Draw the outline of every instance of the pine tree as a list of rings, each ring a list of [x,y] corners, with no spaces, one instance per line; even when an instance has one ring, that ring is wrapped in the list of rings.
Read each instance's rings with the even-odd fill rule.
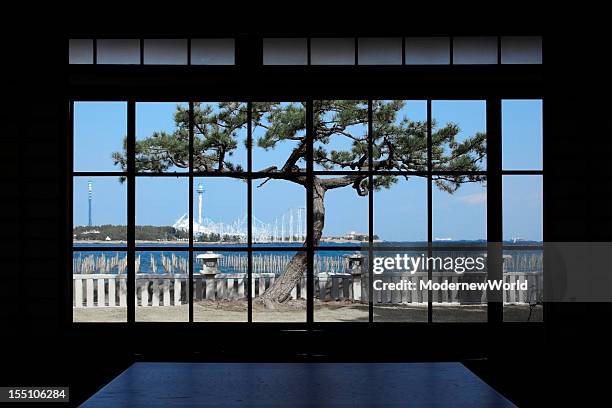
[[[368,110],[367,101],[341,100],[313,102],[313,135],[314,141],[313,162],[324,169],[355,170],[355,174],[327,178],[313,177],[313,244],[318,244],[322,236],[325,220],[324,198],[327,191],[339,188],[352,188],[359,197],[369,194],[368,177],[358,170],[369,170],[367,132]],[[401,117],[405,101],[373,101],[372,170],[427,171],[427,122]],[[194,103],[194,171],[232,172],[234,176],[244,171],[241,166],[232,162],[232,154],[238,147],[238,133],[247,126],[247,104],[235,102],[223,102],[216,104]],[[263,128],[265,132],[256,142],[261,149],[273,149],[284,142],[293,142],[295,146],[283,165],[254,170],[267,173],[259,187],[263,187],[268,179],[282,179],[305,186],[307,182],[305,165],[307,152],[305,103],[252,103],[252,128]],[[447,175],[433,175],[433,181],[438,188],[452,194],[465,182],[484,182],[484,176],[459,174],[481,170],[486,151],[486,134],[477,133],[459,142],[457,138],[461,128],[452,122],[441,126],[432,120],[432,170],[445,171]],[[189,168],[189,111],[178,105],[174,117],[176,128],[172,133],[156,132],[147,138],[135,141],[136,171],[166,171],[172,167]],[[259,299],[270,307],[287,300],[292,290],[306,270],[306,252],[300,251],[291,260],[283,273]],[[398,181],[398,176],[378,175],[373,178],[373,190],[388,188]],[[127,142],[124,141],[124,150],[113,154],[114,163],[125,170],[127,164],[126,151]],[[349,141],[351,147],[344,150],[333,149],[339,137]]]

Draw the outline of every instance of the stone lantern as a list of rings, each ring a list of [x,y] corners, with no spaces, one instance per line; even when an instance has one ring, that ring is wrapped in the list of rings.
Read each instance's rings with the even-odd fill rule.
[[[348,264],[347,267],[347,272],[352,275],[352,289],[351,298],[361,302],[363,293],[362,290],[362,281],[363,267],[364,255],[356,251],[355,253],[343,256],[347,259]]]
[[[200,273],[206,277],[214,276],[219,273],[219,260],[223,255],[213,253],[209,251],[209,252],[202,254],[197,255],[196,258],[198,262],[201,262],[202,266]]]
[[[222,255],[214,253],[210,251],[205,253],[197,255],[196,258],[197,261],[202,263],[202,268],[199,273],[204,276],[206,299],[215,299],[216,290],[215,277],[220,273],[219,268],[219,260],[222,256]]]
[[[347,271],[353,275],[361,275],[363,268],[363,263],[364,255],[356,251],[355,253],[343,256],[347,259],[348,264]]]

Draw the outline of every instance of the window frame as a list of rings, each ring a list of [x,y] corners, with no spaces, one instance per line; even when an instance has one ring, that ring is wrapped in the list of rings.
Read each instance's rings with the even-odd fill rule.
[[[487,160],[486,171],[476,172],[487,176],[487,244],[503,242],[502,180],[505,175],[541,175],[546,191],[545,158],[541,170],[503,170],[502,165],[502,100],[521,99],[537,99],[542,101],[543,119],[544,123],[544,97],[480,97],[423,98],[418,95],[399,97],[374,97],[370,94],[362,97],[351,96],[343,99],[368,101],[368,136],[369,150],[368,169],[365,173],[369,181],[368,208],[369,298],[368,305],[369,317],[368,322],[315,322],[314,317],[314,275],[313,261],[315,253],[339,249],[333,246],[315,247],[312,241],[312,177],[319,175],[356,174],[348,171],[315,171],[313,167],[313,104],[315,100],[344,98],[314,97],[310,96],[301,100],[286,98],[177,98],[189,104],[190,165],[188,171],[177,173],[137,173],[135,169],[136,107],[137,102],[170,102],[178,99],[146,98],[108,99],[108,101],[127,102],[127,145],[128,165],[125,172],[75,171],[73,167],[74,143],[74,103],[101,101],[105,99],[69,99],[67,158],[68,176],[68,228],[70,240],[66,246],[72,260],[72,253],[93,249],[87,246],[74,247],[72,239],[73,178],[83,176],[126,176],[127,190],[127,247],[113,250],[127,253],[127,321],[109,324],[131,326],[150,325],[180,325],[244,327],[259,326],[309,330],[338,325],[343,326],[373,327],[393,325],[405,325],[444,324],[432,322],[432,295],[428,296],[428,322],[388,322],[374,321],[372,258],[374,250],[373,235],[374,204],[372,182],[374,176],[381,174],[422,176],[427,178],[428,243],[426,248],[430,257],[434,250],[432,224],[432,176],[447,173],[432,170],[431,145],[432,100],[484,100],[486,104]],[[284,102],[306,102],[306,138],[307,142],[306,165],[307,186],[306,191],[307,238],[305,247],[308,257],[306,273],[307,293],[306,323],[267,322],[253,322],[252,265],[252,254],[262,250],[253,246],[252,227],[252,181],[255,174],[261,176],[267,173],[252,170],[252,154],[253,144],[252,103],[259,101]],[[193,142],[194,138],[193,111],[194,102],[215,102],[232,100],[247,103],[247,170],[239,174],[247,180],[247,247],[214,246],[215,251],[246,252],[248,256],[247,290],[248,312],[247,322],[193,322],[193,260],[194,252],[211,249],[205,245],[194,246],[193,233],[193,218],[194,179],[209,177],[232,177],[231,173],[193,172]],[[428,129],[428,171],[374,171],[372,167],[372,104],[374,100],[388,100],[392,99],[413,100],[426,100]],[[135,252],[144,250],[187,251],[189,255],[189,322],[140,322],[135,320]],[[138,177],[170,177],[189,178],[189,203],[190,225],[188,246],[135,246],[135,182]],[[503,303],[488,295],[487,322],[469,324],[495,324],[503,321]],[[504,249],[488,244],[489,264],[489,279],[501,279],[501,268],[493,264]],[[70,306],[67,314],[73,326],[99,324],[95,323],[72,321],[72,302],[68,301]],[[68,296],[71,300],[72,286],[72,267],[67,267]],[[363,250],[362,246],[341,246],[344,251]],[[288,251],[286,247],[271,246],[265,248],[270,251]],[[545,130],[543,125],[542,134],[543,152],[545,157]],[[546,217],[543,215],[544,241],[546,236]],[[98,251],[108,250],[103,245],[94,247]],[[451,247],[457,250],[475,249],[469,247]],[[426,249],[423,247],[401,247],[401,249]],[[432,271],[428,270],[428,279],[432,278]],[[504,324],[516,324],[521,322],[504,322]],[[523,248],[513,245],[512,249]],[[392,246],[384,250],[394,250]]]

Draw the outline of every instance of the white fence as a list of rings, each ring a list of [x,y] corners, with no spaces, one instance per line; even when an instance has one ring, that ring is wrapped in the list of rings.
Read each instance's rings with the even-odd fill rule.
[[[73,274],[73,306],[78,308],[85,307],[125,307],[127,303],[127,276],[123,274]],[[188,274],[137,274],[135,300],[136,306],[175,306],[188,303]],[[318,273],[314,283],[315,297],[321,301],[336,301],[347,300],[367,302],[369,298],[369,283],[367,275],[343,273]],[[218,274],[211,278],[206,278],[199,274],[194,274],[194,300],[227,300],[244,299],[247,295],[247,276],[243,272],[234,274]],[[404,280],[413,282],[413,290],[374,290],[374,304],[416,304],[429,303],[429,290],[419,289],[419,281],[427,279],[427,273],[421,272],[413,274],[396,272],[379,275],[374,278],[385,283],[398,283]],[[527,281],[528,290],[504,290],[504,303],[515,304],[535,303],[542,300],[543,279],[541,273],[527,272],[504,272],[503,278],[505,283],[519,283]],[[432,302],[442,304],[478,304],[486,302],[486,291],[431,290]],[[433,283],[483,282],[486,278],[485,272],[460,275],[450,273],[433,273],[432,278]],[[254,273],[251,284],[253,297],[257,297],[273,284],[277,276],[273,273]],[[292,291],[291,299],[306,299],[306,281],[305,276]]]

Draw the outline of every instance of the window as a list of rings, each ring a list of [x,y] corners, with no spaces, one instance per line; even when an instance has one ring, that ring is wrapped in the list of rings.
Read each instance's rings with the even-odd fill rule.
[[[358,63],[361,65],[402,65],[402,42],[401,38],[359,38],[358,45]]]
[[[405,39],[405,63],[408,65],[439,65],[450,64],[450,39],[447,37],[414,37]]]
[[[504,170],[542,170],[543,150],[543,146],[542,133],[543,129],[542,114],[542,100],[504,100],[502,103],[502,166]]]
[[[97,64],[140,64],[140,40],[136,39],[99,39],[97,42]]]
[[[222,252],[218,251],[212,254],[208,251],[194,252],[193,278],[194,282],[193,317],[194,322],[248,322],[247,286],[248,282],[248,253],[241,251],[231,251],[226,249]]]
[[[304,323],[469,322],[541,320],[542,254],[542,100],[502,100],[500,105],[483,100],[443,100],[332,99],[295,101],[72,102],[73,322],[183,322]],[[529,291],[504,291],[503,316],[490,316],[488,291],[419,286],[421,282],[446,283],[479,283],[488,279],[488,208],[503,203],[503,219],[493,220],[503,228],[504,282],[528,282]],[[410,270],[397,265],[379,270],[379,260],[404,258],[443,259],[457,266],[468,258],[479,259],[483,267],[455,273],[427,260]],[[490,119],[499,107],[503,165],[493,172],[488,158]],[[489,194],[489,175],[504,182],[502,198]]]
[[[137,250],[135,256],[135,280],[134,284],[135,290],[135,320],[139,322],[189,322],[188,299],[189,265],[184,251],[162,250]]]
[[[128,321],[127,310],[127,273],[128,269],[127,248],[127,199],[126,172],[114,165],[117,152],[121,151],[127,131],[127,102],[74,102],[72,109],[73,158],[72,199],[73,250],[72,254],[73,322],[124,322]]]
[[[367,169],[367,163],[358,160],[366,156],[368,139],[368,112],[367,101],[359,100],[322,100],[314,102],[314,121],[313,125],[314,139],[314,169],[320,171],[362,171]]]
[[[160,38],[150,39],[128,38],[121,39],[113,38],[100,38],[96,39],[69,39],[69,65],[76,65],[167,65],[235,65],[235,40],[231,38],[164,39]]]
[[[203,248],[208,248],[230,244],[235,247],[247,247],[247,186],[244,180],[227,177],[195,177],[193,184],[193,215],[194,245]],[[189,226],[189,218],[184,216],[180,226],[188,232]]]
[[[71,39],[69,42],[69,64],[94,64],[93,50],[93,46],[94,40],[90,39]]]
[[[311,65],[355,65],[355,38],[311,38]]]
[[[189,168],[189,109],[187,104],[174,102],[144,102],[136,104],[136,144],[135,148],[136,164],[136,171],[140,173],[188,172]]]
[[[501,37],[501,64],[542,64],[542,37]]]
[[[543,264],[544,260],[543,235],[543,100],[502,100],[502,125],[503,163],[502,167],[503,205],[503,234],[504,280],[509,283],[523,284],[522,288],[504,290],[503,294],[504,308],[503,321],[543,321]]]
[[[497,37],[455,37],[453,40],[453,64],[497,64]]]
[[[423,37],[295,38],[262,38],[262,64],[268,66],[343,65],[446,65],[543,64],[542,36],[460,37],[430,36]],[[230,66],[236,64],[235,38],[145,39],[133,38],[129,39],[99,38],[95,39],[70,39],[68,46],[68,60],[70,65],[133,65],[137,64],[154,65]]]
[[[456,262],[460,260],[483,258],[486,253],[487,231],[487,211],[486,164],[487,143],[486,128],[486,101],[471,100],[469,101],[432,101],[432,202],[432,243],[434,248],[431,254],[434,258]],[[432,318],[433,322],[464,322],[487,321],[487,305],[486,290],[430,290],[431,301],[433,305]],[[438,263],[430,267],[433,282],[462,283],[487,282],[487,271],[483,268],[475,268],[460,274],[447,271]]]
[[[308,61],[308,57],[307,38],[267,38],[263,40],[263,65],[307,65]]]
[[[191,65],[234,65],[235,61],[234,39],[191,39]]]
[[[73,322],[127,322],[127,317],[127,251],[114,248],[101,249],[96,248],[86,249],[82,246],[76,245],[72,260],[73,268],[72,280],[73,284]]]
[[[187,39],[144,39],[144,64],[153,65],[187,65]]]
[[[125,183],[121,183],[118,177],[90,176],[75,176],[73,180],[73,220],[74,230],[73,241],[83,244],[111,241],[117,246],[126,247],[127,237],[127,191]]]
[[[268,169],[282,170],[287,163],[294,167],[297,172],[306,172],[306,164],[303,158],[306,146],[306,107],[304,102],[258,102],[253,104],[252,109],[253,147],[252,151],[253,161],[252,170],[258,172],[264,172]],[[288,136],[281,129],[273,126],[275,121],[290,124]],[[289,160],[296,148],[298,153],[296,161]]]
[[[122,149],[127,132],[127,104],[123,102],[76,102],[74,106],[73,137],[73,162],[74,170],[79,172],[92,171],[96,172],[117,171],[121,172],[114,163],[114,154]]]

